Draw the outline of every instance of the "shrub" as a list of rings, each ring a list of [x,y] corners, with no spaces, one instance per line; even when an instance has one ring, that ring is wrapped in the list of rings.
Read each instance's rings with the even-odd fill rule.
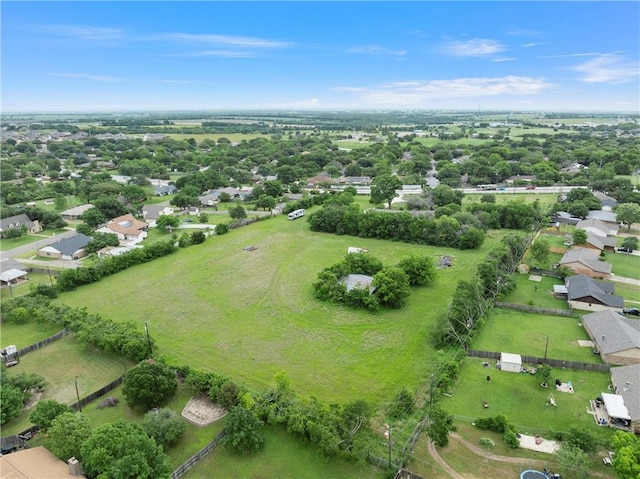
[[[514,431],[510,429],[504,432],[504,441],[506,446],[510,448],[516,449],[520,447],[520,443],[515,431]]]
[[[479,444],[484,447],[488,448],[492,448],[495,447],[495,441],[491,440],[493,439],[483,437],[479,439]]]
[[[477,428],[488,430],[499,433],[504,433],[508,431],[513,430],[513,426],[508,423],[507,418],[503,415],[495,415],[497,416],[476,419],[474,423]]]

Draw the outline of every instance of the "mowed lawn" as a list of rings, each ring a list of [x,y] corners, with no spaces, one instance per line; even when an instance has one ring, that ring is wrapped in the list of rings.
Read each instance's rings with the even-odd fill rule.
[[[554,277],[542,276],[540,281],[534,281],[530,279],[531,274],[522,274],[516,273],[512,276],[517,287],[511,292],[499,300],[503,302],[547,308],[568,310],[569,309],[567,300],[557,299],[553,293],[553,286],[565,284],[562,280]]]
[[[22,324],[3,323],[1,328],[0,345],[3,348],[9,345],[14,345],[20,349],[35,343],[55,334],[62,329],[62,326],[50,323],[39,323],[34,320]]]
[[[621,253],[612,253],[608,252],[602,260],[609,262],[612,266],[612,273],[616,276],[640,280],[640,256]]]
[[[592,415],[588,414],[589,401],[607,390],[611,374],[583,371],[552,369],[552,380],[559,379],[564,383],[571,381],[575,393],[557,391],[553,385],[547,388],[542,388],[538,377],[527,374],[515,373],[484,368],[480,358],[467,358],[462,367],[459,381],[454,388],[452,397],[442,396],[441,405],[451,413],[469,419],[504,414],[520,433],[535,434],[543,430],[567,431],[570,425],[576,424],[584,427],[598,437],[608,438],[614,432],[609,428],[601,428],[596,425]],[[552,393],[556,406],[546,405]],[[487,401],[489,408],[484,408],[483,401]],[[485,380],[488,374],[491,379],[490,383]]]
[[[424,382],[430,370],[434,355],[428,344],[428,337],[438,314],[445,311],[458,281],[469,277],[499,238],[488,238],[480,250],[464,251],[310,232],[306,220],[291,221],[280,217],[242,228],[145,265],[140,265],[94,284],[61,295],[58,300],[74,306],[81,306],[111,319],[134,321],[141,329],[147,321],[150,334],[159,346],[157,352],[172,364],[189,366],[227,375],[251,388],[261,389],[272,384],[273,375],[283,370],[289,374],[292,388],[302,395],[316,395],[320,400],[344,402],[361,398],[375,401],[388,400],[400,384],[413,388]],[[454,258],[454,267],[441,271],[436,284],[429,287],[414,288],[406,306],[399,310],[385,310],[377,313],[345,308],[318,301],[313,296],[312,285],[320,271],[342,259],[349,246],[368,248],[371,254],[390,266],[412,253],[427,255],[436,260],[446,253]],[[250,252],[242,249],[249,246],[257,248]]]
[[[500,352],[506,352],[528,356],[545,357],[545,347],[547,347],[547,358],[589,363],[602,363],[599,356],[594,355],[591,348],[579,346],[578,340],[590,340],[588,334],[576,318],[536,314],[498,308],[494,308],[473,345],[473,349]]]

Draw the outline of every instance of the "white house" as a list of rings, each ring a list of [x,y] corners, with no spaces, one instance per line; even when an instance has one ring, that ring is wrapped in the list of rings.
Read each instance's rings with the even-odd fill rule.
[[[156,227],[156,220],[162,215],[168,216],[174,214],[174,210],[171,206],[153,205],[144,205],[142,208],[142,215],[147,224],[151,227]]]

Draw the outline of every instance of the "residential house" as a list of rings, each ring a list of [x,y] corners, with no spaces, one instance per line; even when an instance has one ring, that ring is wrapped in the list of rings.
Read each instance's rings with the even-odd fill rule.
[[[55,258],[66,260],[77,260],[87,255],[84,249],[91,240],[91,238],[81,233],[78,233],[70,237],[64,238],[39,249],[37,254],[40,256]]]
[[[602,250],[603,251],[615,252],[616,244],[617,241],[615,237],[605,237],[595,234],[589,231],[587,235],[587,242],[583,245],[575,245],[575,248],[579,248],[581,247],[590,249],[595,251],[599,254]]]
[[[142,208],[142,215],[146,223],[148,223],[149,227],[156,227],[156,220],[162,215],[168,216],[174,214],[174,210],[171,206],[155,205],[144,205]]]
[[[616,233],[617,231],[618,223],[617,219],[617,215],[615,212],[608,210],[590,210],[586,218],[587,219],[595,219],[600,221],[606,224],[612,228],[616,227]]]
[[[0,286],[18,284],[22,280],[27,279],[28,272],[21,269],[8,269],[0,273]]]
[[[611,381],[615,394],[620,395],[627,410],[630,420],[630,429],[637,434],[640,434],[640,364],[631,364],[633,365],[622,366],[611,368]]]
[[[581,220],[580,218],[574,217],[568,212],[561,211],[557,211],[554,216],[550,218],[550,223],[554,224],[558,226],[563,225],[577,225]]]
[[[617,235],[618,231],[618,225],[612,225],[604,222],[596,218],[588,218],[577,223],[576,226],[577,229],[583,229],[588,232],[590,232],[600,236],[613,236]]]
[[[84,204],[66,210],[60,213],[60,214],[63,219],[74,220],[81,219],[84,212],[94,207],[92,204]]]
[[[620,296],[614,295],[615,287],[614,283],[606,282],[593,279],[585,275],[570,276],[566,278],[565,283],[567,294],[567,299],[570,306],[575,309],[591,311],[598,311],[606,309],[618,312],[624,308],[624,299]]]
[[[174,194],[177,192],[177,188],[175,185],[169,184],[167,185],[156,185],[153,187],[154,193],[154,195],[159,196],[166,196]]]
[[[613,211],[618,204],[617,200],[601,192],[595,191],[594,190],[593,195],[601,202],[601,209],[608,212]]]
[[[575,248],[567,251],[561,259],[559,265],[567,267],[579,275],[585,275],[596,278],[604,279],[608,279],[613,268],[609,262],[599,261],[599,254],[590,249],[586,248]]]
[[[13,216],[2,219],[0,219],[0,236],[4,236],[7,231],[14,229],[21,229],[23,226],[26,227],[27,233],[32,233],[30,234],[41,232],[42,228],[38,221],[32,221],[25,213]]]
[[[365,176],[350,176],[346,177],[342,175],[338,180],[339,184],[351,185],[355,186],[356,185],[371,185],[372,181],[371,177]]]
[[[325,183],[333,183],[336,181],[330,177],[328,173],[323,172],[318,175],[311,178],[308,178],[306,183],[308,187],[317,188],[320,184]]]
[[[640,364],[640,321],[635,319],[629,319],[611,310],[603,310],[593,313],[582,316],[583,325],[593,342],[596,349],[605,363],[615,365],[621,365]]]
[[[146,222],[138,220],[130,214],[127,214],[108,221],[105,225],[96,231],[116,234],[120,240],[130,240],[141,241],[148,236],[147,235],[148,224]]]
[[[30,479],[55,478],[61,479],[84,478],[80,464],[75,458],[71,458],[67,463],[59,459],[43,446],[30,447],[26,446],[25,448],[9,454],[2,454],[0,457],[0,469],[2,478]]]

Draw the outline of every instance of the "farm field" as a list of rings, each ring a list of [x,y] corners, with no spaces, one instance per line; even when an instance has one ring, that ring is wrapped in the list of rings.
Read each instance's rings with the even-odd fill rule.
[[[324,234],[311,233],[305,221],[292,222],[281,217],[242,228],[145,265],[138,266],[97,283],[60,295],[58,301],[88,309],[116,321],[126,318],[142,327],[147,321],[150,334],[157,343],[158,353],[170,362],[227,375],[251,388],[264,388],[275,374],[283,370],[290,375],[292,388],[303,395],[314,395],[324,401],[346,401],[366,399],[377,403],[390,398],[399,383],[414,388],[423,383],[434,359],[427,338],[437,315],[445,309],[457,282],[468,275],[498,241],[499,235],[488,238],[481,250],[464,251]],[[374,313],[345,308],[317,301],[313,296],[312,285],[321,269],[337,262],[345,255],[348,246],[364,247],[388,266],[413,253],[428,255],[436,260],[445,253],[454,257],[454,267],[441,271],[436,284],[430,287],[414,288],[405,308]],[[242,250],[254,245],[255,251]]]
[[[537,314],[499,308],[494,308],[473,345],[473,349],[500,352],[506,352],[530,356],[545,357],[545,348],[549,337],[546,357],[561,360],[602,364],[599,356],[593,355],[591,348],[578,346],[577,341],[590,339],[583,327],[578,325],[579,320],[575,318]]]
[[[598,427],[591,415],[586,412],[590,400],[607,391],[610,378],[609,373],[553,369],[552,378],[557,378],[565,383],[571,381],[575,392],[569,393],[558,391],[554,387],[544,388],[540,387],[538,378],[529,374],[514,373],[484,368],[480,358],[467,358],[463,363],[459,380],[454,388],[452,397],[443,397],[440,403],[446,410],[455,415],[461,420],[471,421],[476,418],[503,414],[511,424],[514,424],[518,432],[534,435],[543,431],[566,431],[570,425],[576,424],[585,428],[598,438],[605,439],[613,434],[613,429]],[[550,394],[553,394],[556,406],[547,405]],[[489,404],[488,410],[483,407],[483,400]],[[486,381],[486,376],[490,374],[491,382]]]

